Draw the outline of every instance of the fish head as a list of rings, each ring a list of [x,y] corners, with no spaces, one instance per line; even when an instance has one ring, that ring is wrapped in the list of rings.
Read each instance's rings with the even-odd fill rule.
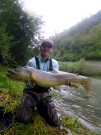
[[[21,67],[21,68],[12,69],[7,72],[7,76],[12,79],[22,81],[28,81],[26,80],[30,79],[31,74],[31,70],[29,70],[25,67]]]

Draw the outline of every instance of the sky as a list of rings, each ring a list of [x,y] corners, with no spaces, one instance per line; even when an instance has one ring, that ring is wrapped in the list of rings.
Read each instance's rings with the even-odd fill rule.
[[[43,20],[44,22],[45,20],[45,25],[44,25],[42,30],[44,31],[44,37],[47,38],[50,36],[52,36],[57,33],[59,33],[65,30],[66,29],[68,29],[87,17],[89,17],[94,14],[101,10],[101,0],[23,0],[24,4],[24,7],[27,12],[33,15],[37,15],[42,16]]]

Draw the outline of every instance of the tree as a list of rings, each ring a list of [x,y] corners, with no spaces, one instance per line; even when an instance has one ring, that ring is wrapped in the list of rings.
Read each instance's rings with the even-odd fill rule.
[[[7,25],[5,29],[5,32],[11,37],[13,37],[12,41],[12,45],[10,46],[9,47],[10,54],[12,59],[9,60],[9,62],[14,61],[18,64],[23,65],[26,63],[27,57],[29,57],[28,52],[28,46],[33,46],[31,45],[35,43],[33,42],[37,42],[40,38],[40,29],[43,22],[42,23],[41,18],[37,17],[32,17],[30,16],[22,10],[22,6],[21,3],[18,2],[18,0],[8,0],[10,1],[5,0],[1,0],[0,3],[0,23],[2,26],[5,22]]]
[[[3,26],[0,26],[0,62],[4,64],[7,64],[7,62],[11,57],[10,58],[10,54],[9,50],[12,44],[11,42],[13,38],[13,36],[9,36],[7,32],[6,34],[6,24],[3,24]]]

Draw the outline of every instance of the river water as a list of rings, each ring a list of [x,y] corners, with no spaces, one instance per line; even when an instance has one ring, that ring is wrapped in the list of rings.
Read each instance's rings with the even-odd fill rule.
[[[58,95],[58,96],[54,98],[54,101],[57,109],[60,115],[66,115],[74,118],[78,118],[78,119],[82,124],[86,126],[90,129],[96,131],[101,132],[101,81],[100,79],[96,79],[92,78],[92,91],[88,92],[86,92],[82,86],[78,89],[72,88],[74,87],[62,86],[60,91],[54,91],[59,94]]]

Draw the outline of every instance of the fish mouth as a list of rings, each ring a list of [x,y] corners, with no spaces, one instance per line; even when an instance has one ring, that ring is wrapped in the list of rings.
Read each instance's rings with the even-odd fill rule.
[[[31,70],[26,69],[28,68],[22,67],[20,68],[19,68],[8,70],[6,74],[7,76],[8,77],[14,80],[25,81],[31,77]]]
[[[20,80],[19,77],[20,77],[18,71],[19,73],[20,69],[11,69],[13,70],[8,70],[6,74],[7,76],[8,77],[12,79],[19,80]]]

